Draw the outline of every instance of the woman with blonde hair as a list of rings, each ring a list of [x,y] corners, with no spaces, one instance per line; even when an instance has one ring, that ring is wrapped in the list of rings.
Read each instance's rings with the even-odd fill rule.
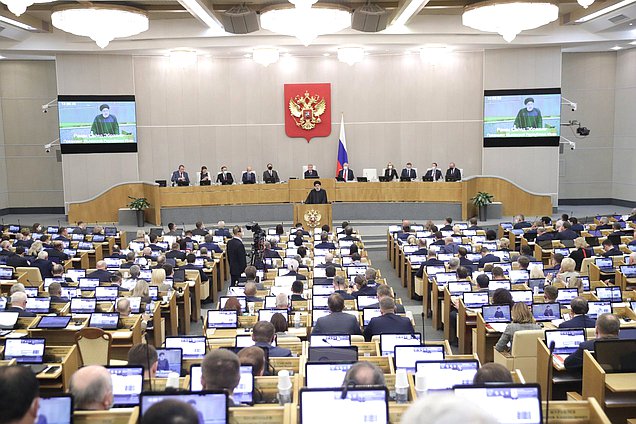
[[[151,301],[149,293],[149,285],[146,281],[142,279],[138,279],[135,286],[132,291],[130,297],[140,297],[142,303],[147,303]]]
[[[151,275],[151,286],[157,286],[160,292],[165,292],[172,288],[172,286],[166,282],[166,274],[165,269],[161,268],[153,269]]]
[[[512,323],[508,324],[495,346],[496,350],[501,352],[507,349],[508,345],[512,343],[513,337],[515,332],[523,330],[539,330],[542,328],[535,322],[534,318],[527,305],[518,301],[512,306],[511,313]]]
[[[37,257],[38,253],[43,250],[43,245],[41,241],[37,240],[38,241],[34,241],[28,250],[27,256]]]
[[[570,283],[579,278],[579,273],[575,270],[576,264],[574,259],[568,257],[563,259],[561,265],[560,272],[555,276],[566,283],[566,287],[570,287]],[[572,287],[577,287],[573,285]]]

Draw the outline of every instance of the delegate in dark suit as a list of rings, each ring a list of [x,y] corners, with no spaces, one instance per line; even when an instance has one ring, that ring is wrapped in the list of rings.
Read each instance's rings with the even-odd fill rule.
[[[426,179],[431,179],[434,181],[438,181],[443,178],[442,177],[442,171],[439,169],[428,169],[424,177]]]
[[[386,333],[395,334],[414,334],[414,329],[409,319],[404,317],[401,317],[392,313],[388,313],[377,317],[375,317],[370,320],[364,331],[364,336],[366,341],[370,341],[373,336]]]
[[[596,324],[596,320],[586,315],[577,315],[571,319],[563,322],[559,326],[559,328],[594,328]]]
[[[237,282],[240,276],[244,271],[247,265],[246,260],[246,251],[241,239],[235,237],[228,241],[227,246],[227,254],[230,267],[231,285]]]
[[[34,313],[18,307],[13,306],[6,309],[7,312],[17,312],[19,313],[19,317],[34,317],[37,315]]]
[[[304,172],[304,177],[305,179],[314,178],[319,178],[318,174],[316,170],[308,170]]]
[[[184,171],[174,171],[172,174],[171,178],[171,182],[175,185],[180,184],[185,185],[189,185],[190,181],[188,173]]]
[[[398,179],[398,175],[396,170],[394,168],[388,169],[390,168],[386,168],[384,172],[384,176],[388,181],[392,181],[394,179]]]
[[[280,182],[280,180],[276,170],[267,170],[263,172],[263,181],[266,183],[276,183]]]
[[[478,263],[478,269],[483,269],[484,265],[487,263],[500,262],[500,258],[499,257],[489,253],[481,258]]]
[[[581,343],[575,352],[569,355],[564,361],[564,365],[567,371],[572,371],[581,370],[583,367],[583,361],[584,349],[593,352],[594,350],[594,344],[596,340],[614,340],[618,337],[607,337],[605,338],[595,339],[586,341]]]
[[[32,262],[31,266],[33,267],[37,267],[40,271],[41,277],[44,278],[51,278],[52,276],[52,272],[53,262],[43,259],[36,259],[36,260]]]
[[[222,172],[217,175],[216,183],[220,183],[223,185],[230,185],[234,183],[233,175],[229,172],[223,173]]]
[[[292,355],[290,350],[285,348],[275,347],[265,342],[256,342],[255,345],[264,349],[267,349],[269,353],[268,357],[291,357]]]
[[[415,170],[416,169],[410,168],[411,169],[405,168],[401,170],[401,178],[408,178],[412,179],[412,180],[417,178],[417,174]]]
[[[29,267],[31,266],[27,258],[23,256],[16,254],[12,254],[7,257],[6,265],[12,267],[16,268],[17,267]]]
[[[457,168],[448,168],[445,175],[445,180],[448,181],[460,181],[461,179],[461,171]]]
[[[347,181],[353,181],[355,177],[354,176],[354,172],[350,169],[347,170],[346,175],[344,169],[341,169],[338,173],[338,177],[339,179],[343,179]]]
[[[94,279],[96,278],[99,279],[100,283],[103,282],[110,282],[112,274],[108,271],[100,269],[97,269],[85,277]]]
[[[557,233],[554,238],[556,240],[572,240],[576,239],[579,235],[575,232],[568,228]]]
[[[329,315],[319,318],[313,328],[312,334],[340,334],[361,335],[362,332],[358,324],[358,320],[352,315],[342,312],[331,312]]]
[[[243,173],[242,178],[242,183],[245,184],[255,184],[256,182],[256,177],[254,172],[253,171],[247,172],[247,171]]]
[[[583,259],[588,258],[594,255],[593,250],[591,249],[585,248],[580,248],[570,253],[569,257],[575,261],[575,270],[580,272],[581,268]]]

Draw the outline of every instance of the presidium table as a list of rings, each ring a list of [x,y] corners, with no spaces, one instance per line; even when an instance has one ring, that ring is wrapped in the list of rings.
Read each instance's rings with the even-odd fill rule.
[[[68,203],[68,222],[117,222],[119,208],[123,208],[130,201],[129,197],[146,197],[152,206],[145,210],[145,221],[157,225],[162,225],[162,209],[217,207],[243,205],[295,205],[294,217],[304,216],[306,209],[298,206],[306,199],[308,193],[313,187],[314,180],[299,180],[293,179],[286,182],[274,184],[192,186],[182,187],[160,187],[157,183],[139,182],[116,185],[86,201]],[[523,214],[528,215],[552,215],[551,196],[528,192],[507,179],[491,176],[469,177],[461,182],[337,182],[332,178],[321,178],[322,188],[327,191],[329,202],[335,202],[334,209],[339,203],[366,206],[389,204],[394,210],[396,202],[406,205],[452,204],[461,209],[461,217],[464,221],[477,213],[470,199],[478,192],[487,192],[494,195],[495,201],[502,203],[503,215]],[[328,212],[322,205],[303,205],[321,207],[324,214]],[[359,215],[364,215],[365,209],[358,209]],[[363,216],[354,216],[358,219],[370,219]]]

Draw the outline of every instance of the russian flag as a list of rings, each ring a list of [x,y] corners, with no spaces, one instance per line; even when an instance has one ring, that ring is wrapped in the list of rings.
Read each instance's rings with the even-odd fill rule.
[[[346,143],[344,124],[344,118],[342,114],[341,119],[339,142],[338,147],[337,162],[336,177],[343,168],[343,164],[348,162],[348,157]]]

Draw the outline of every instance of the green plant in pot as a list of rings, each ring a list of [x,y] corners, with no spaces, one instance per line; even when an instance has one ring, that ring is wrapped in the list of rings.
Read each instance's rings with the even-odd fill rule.
[[[131,209],[136,210],[136,215],[137,223],[138,227],[143,227],[145,222],[144,215],[144,209],[149,208],[151,205],[145,197],[137,198],[130,196],[127,198],[132,199],[127,206]]]
[[[487,220],[487,205],[493,203],[494,196],[486,192],[478,192],[471,200],[474,205],[478,207],[478,216],[480,221],[484,221]]]

